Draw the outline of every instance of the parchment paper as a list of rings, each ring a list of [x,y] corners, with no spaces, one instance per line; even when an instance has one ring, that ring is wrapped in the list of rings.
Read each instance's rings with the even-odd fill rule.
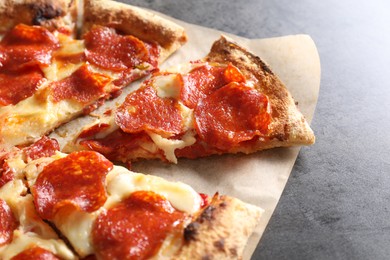
[[[249,241],[244,253],[244,259],[249,259],[253,253],[278,202],[300,149],[298,146],[293,148],[278,148],[247,155],[233,155],[215,156],[194,160],[180,159],[177,165],[169,164],[157,161],[146,161],[133,164],[133,171],[157,175],[173,181],[181,181],[190,185],[199,192],[206,193],[212,195],[217,191],[221,194],[229,195],[258,206],[265,210],[260,222]],[[297,35],[266,39],[259,39],[251,40],[175,20],[174,21],[185,27],[190,41],[163,64],[162,69],[193,60],[202,58],[208,53],[213,42],[219,38],[221,34],[226,35],[262,58],[281,79],[285,84],[298,104],[299,108],[310,123],[317,102],[320,80],[320,63],[318,53],[314,43],[308,35]],[[69,129],[73,129],[91,120],[91,118],[83,118],[72,122],[57,130],[52,136],[56,138],[61,142],[66,142],[65,138],[61,138],[58,133],[63,136]],[[106,106],[112,106],[122,101],[126,93],[118,99],[108,103],[95,113],[103,112]],[[134,83],[125,91],[129,92],[136,88],[138,83]]]

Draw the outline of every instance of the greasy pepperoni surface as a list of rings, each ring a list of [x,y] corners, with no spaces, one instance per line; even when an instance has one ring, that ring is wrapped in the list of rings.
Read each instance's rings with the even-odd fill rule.
[[[35,143],[24,149],[24,153],[25,153],[27,157],[33,160],[43,157],[49,157],[55,154],[55,152],[60,150],[60,148],[58,142],[54,139],[49,138],[45,136],[42,137],[42,138],[35,142]]]
[[[270,120],[270,116],[267,110],[268,98],[254,89],[238,83],[231,83],[214,92],[199,103],[194,111],[196,131],[203,141],[221,150],[230,149],[240,142],[252,139],[256,135],[266,134]]]
[[[36,247],[31,247],[23,251],[11,258],[11,260],[61,260],[51,252],[47,250],[40,247],[38,247],[34,246]]]
[[[86,49],[86,57],[88,61],[102,68],[113,70],[123,70],[130,69],[145,62],[151,61],[152,62],[157,58],[153,57],[156,56],[155,49],[154,49],[149,52],[145,44],[137,38],[132,36],[123,36],[116,33],[114,29],[100,26],[94,26],[89,32],[84,35]],[[148,48],[157,48],[151,46]]]
[[[6,202],[4,200],[0,199],[0,247],[12,241],[13,232],[17,227],[17,222],[10,208]]]
[[[94,224],[92,230],[92,236],[94,247],[98,256],[103,259],[145,259],[154,255],[159,249],[162,243],[168,234],[176,228],[185,217],[184,213],[175,210],[166,199],[155,193],[146,191],[139,191],[133,193],[126,199],[112,208],[100,214]]]
[[[14,105],[27,98],[33,95],[38,88],[44,81],[43,74],[38,67],[33,67],[31,68],[26,68],[18,72],[10,72],[4,73],[0,71],[0,106],[5,106],[10,104]]]
[[[203,65],[205,66],[198,67],[194,69],[189,73],[183,77],[184,82],[184,86],[182,87],[180,97],[184,104],[190,108],[194,108],[200,99],[204,98],[208,95],[213,91],[221,87],[225,84],[225,80],[223,76],[224,71],[224,67],[213,67],[209,65]]]
[[[227,67],[225,69],[223,75],[224,79],[226,83],[236,82],[238,83],[242,83],[246,81],[245,77],[239,70],[239,69],[230,63],[229,63]]]
[[[90,71],[87,65],[83,65],[68,77],[56,82],[51,84],[52,96],[54,102],[58,102],[62,100],[68,99],[72,99],[84,103],[88,103],[99,98],[100,97],[104,96],[105,92],[104,87],[109,83],[111,79],[107,76],[99,73],[94,73]]]
[[[26,66],[39,64],[41,65],[50,63],[52,55],[52,51],[59,47],[58,41],[54,35],[46,29],[42,27],[19,24],[5,34],[4,38],[0,42],[1,65],[0,67],[2,70],[13,71]]]
[[[75,152],[70,154],[66,157],[59,159],[47,165],[39,175],[35,183],[31,189],[34,198],[34,202],[38,213],[44,219],[52,219],[58,210],[65,206],[72,206],[82,211],[91,212],[98,209],[105,203],[107,196],[104,184],[106,175],[113,167],[112,163],[98,153],[89,151],[84,151],[80,152]]]
[[[8,158],[2,158],[0,161],[1,168],[0,169],[0,188],[6,184],[14,179],[14,171],[8,164],[8,163],[4,160]]]
[[[125,132],[130,133],[134,133],[142,131],[151,131],[166,136],[171,136],[180,133],[182,129],[182,118],[179,105],[174,99],[168,98],[162,98],[157,95],[156,90],[152,87],[148,86],[138,90],[127,96],[125,102],[117,109],[115,117],[115,121],[120,128]]]
[[[220,88],[229,83],[234,82],[241,83],[246,81],[245,77],[236,67],[229,63],[227,67],[213,66],[207,64],[195,68],[183,77],[184,83],[182,88],[180,97],[184,104],[190,108],[194,108],[200,100],[206,97],[216,90]]]

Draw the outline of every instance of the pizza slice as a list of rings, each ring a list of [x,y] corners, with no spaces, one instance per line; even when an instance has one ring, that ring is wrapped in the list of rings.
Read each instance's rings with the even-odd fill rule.
[[[0,170],[0,259],[6,260],[11,259],[15,260],[20,259],[77,259],[77,257],[64,241],[59,237],[54,229],[40,218],[36,211],[32,196],[29,192],[25,184],[24,175],[21,170],[26,163],[26,159],[37,158],[41,156],[48,155],[56,150],[51,145],[56,143],[47,139],[42,139],[40,142],[33,146],[23,150],[15,150],[5,158],[3,157]],[[38,256],[42,258],[33,258]]]
[[[159,65],[163,61],[186,41],[186,36],[183,28],[167,20],[131,6],[111,1],[85,1],[83,19],[81,23],[81,38],[76,38],[74,17],[75,1],[52,1],[48,0],[35,2],[26,0],[20,2],[6,1],[3,11],[13,10],[5,19],[9,22],[2,33],[0,44],[0,143],[2,150],[9,150],[12,146],[31,143],[60,125],[82,114],[88,114],[107,100],[120,94],[122,88],[157,69]],[[20,11],[23,15],[19,20],[15,13]],[[143,30],[138,29],[144,22]]]
[[[100,152],[110,159],[123,162],[129,162],[141,159],[159,159],[175,163],[179,157],[195,158],[224,153],[250,153],[274,147],[298,145],[311,145],[314,141],[314,135],[303,115],[299,112],[291,95],[280,80],[262,60],[223,36],[213,44],[210,52],[204,59],[187,63],[165,71],[159,71],[142,83],[141,87],[127,96],[125,101],[113,110],[104,111],[91,125],[83,126],[71,134],[76,138],[67,142],[63,151],[92,150]]]
[[[241,257],[247,241],[258,222],[263,210],[232,197],[216,194],[212,197],[197,192],[186,184],[168,181],[159,177],[132,172],[123,167],[114,165],[103,156],[93,151],[83,151],[66,154],[54,151],[59,147],[53,139],[43,138],[38,143],[17,151],[4,160],[2,168],[12,170],[14,178],[1,187],[0,198],[11,206],[34,212],[34,215],[23,217],[24,221],[37,222],[40,226],[23,225],[32,227],[36,233],[45,235],[44,239],[56,239],[57,235],[50,230],[46,232],[47,221],[70,246],[79,258],[94,257],[98,259],[212,259],[236,259]],[[0,254],[14,250],[12,244],[20,240],[10,238],[11,230],[15,230],[14,222],[11,215],[7,213],[10,219],[0,224],[0,240],[7,241],[4,248],[0,247]],[[62,243],[51,247],[40,240],[31,247],[38,246],[66,259],[72,259],[72,255],[64,256],[66,251]],[[16,182],[23,191],[23,199],[28,199],[29,205],[20,203],[19,197],[8,189]],[[26,246],[12,252],[16,254],[25,250]],[[28,190],[22,183],[26,178]]]

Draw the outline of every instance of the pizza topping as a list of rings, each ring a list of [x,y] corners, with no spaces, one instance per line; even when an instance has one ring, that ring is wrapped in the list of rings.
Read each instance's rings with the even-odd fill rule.
[[[158,54],[156,50],[157,46],[148,46],[137,38],[133,36],[123,36],[116,33],[114,29],[101,26],[94,26],[89,32],[84,35],[86,49],[86,60],[105,69],[121,71],[121,70],[132,69],[137,66],[141,66],[144,62],[156,63],[156,57]]]
[[[62,80],[55,82],[51,84],[52,95],[54,102],[58,102],[65,99],[73,99],[79,102],[88,103],[97,99],[105,94],[104,87],[112,80],[107,76],[99,73],[95,73],[91,72],[87,65],[83,65],[68,77]]]
[[[209,195],[203,193],[199,193],[200,196],[202,200],[201,207],[202,208],[204,208],[209,205],[211,200],[210,196],[207,196]]]
[[[92,212],[98,209],[105,203],[107,196],[104,184],[106,175],[113,167],[112,163],[96,152],[86,151],[73,153],[63,158],[57,160],[47,165],[39,175],[31,190],[34,197],[34,201],[38,212],[41,217],[48,220],[52,219],[59,209],[66,206],[72,206],[80,210],[88,212]]]
[[[229,149],[241,142],[251,139],[257,135],[262,135],[267,132],[270,121],[270,115],[268,109],[268,98],[254,89],[238,83],[230,83],[216,91],[207,97],[201,100],[194,110],[196,130],[201,139],[207,143],[221,150]]]
[[[138,90],[127,96],[125,101],[118,109],[115,116],[115,122],[125,133],[136,133],[142,131],[151,131],[167,137],[179,134],[182,130],[182,118],[179,105],[174,99],[168,98],[162,98],[158,96],[156,91],[151,85]]]
[[[207,64],[203,66],[197,67],[190,72],[184,76],[184,85],[181,91],[181,99],[185,105],[190,108],[194,108],[200,99],[204,98],[208,95],[213,91],[226,84],[223,75],[225,69],[223,67],[211,66]]]
[[[60,148],[58,142],[54,139],[49,138],[45,136],[30,146],[24,149],[24,154],[25,152],[26,156],[32,160],[35,160],[39,158],[45,157],[49,157],[55,154],[55,152],[60,150]]]
[[[239,69],[230,63],[229,63],[225,70],[223,74],[225,82],[229,83],[231,82],[244,83],[246,80],[245,76],[241,73]]]
[[[44,82],[43,73],[36,67],[24,69],[18,72],[12,72],[2,73],[0,67],[0,106],[14,105],[27,98],[33,95],[40,85]]]
[[[50,63],[52,55],[52,51],[59,47],[58,41],[54,35],[45,28],[37,26],[30,26],[22,24],[19,24],[9,31],[0,42],[0,52],[2,57],[0,67],[1,69],[9,71],[14,71],[26,66],[35,65],[46,65]]]
[[[11,260],[24,260],[28,259],[35,260],[61,260],[51,252],[47,250],[40,247],[34,246],[35,247],[31,247],[23,251],[11,258]]]
[[[93,226],[92,237],[97,256],[103,259],[145,259],[151,257],[157,253],[167,235],[174,231],[175,227],[179,227],[186,215],[179,211],[175,210],[165,198],[151,191],[138,191],[133,193],[127,198],[110,209],[100,214]]]
[[[9,206],[4,200],[0,199],[0,247],[12,241],[13,232],[17,227],[17,222]]]
[[[9,165],[7,161],[6,163],[7,156],[0,158],[0,166],[1,164],[0,173],[0,188],[4,186],[7,183],[13,180],[14,178],[14,171]]]

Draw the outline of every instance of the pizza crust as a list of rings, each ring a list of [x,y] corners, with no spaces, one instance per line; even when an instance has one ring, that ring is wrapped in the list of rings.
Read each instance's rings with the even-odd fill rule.
[[[57,29],[63,27],[68,28],[73,32],[77,16],[76,4],[76,0],[5,0],[0,2],[0,33],[3,33],[14,26],[20,23],[31,25],[38,25],[43,26],[51,30]]]
[[[264,149],[283,146],[304,145],[309,145],[315,143],[315,136],[309,125],[302,114],[299,112],[291,95],[276,74],[274,74],[267,64],[257,56],[254,55],[247,50],[241,47],[226,37],[222,36],[219,40],[214,43],[209,54],[204,59],[209,62],[226,63],[230,62],[239,69],[245,75],[249,78],[255,77],[260,84],[255,84],[255,88],[261,93],[265,94],[269,98],[271,109],[271,116],[272,120],[269,126],[269,137],[263,139],[259,139],[256,143],[249,146],[240,146],[233,149],[229,152],[235,153],[240,152],[249,153]]]
[[[238,199],[227,196],[221,196],[216,193],[212,201],[194,221],[187,226],[184,232],[185,243],[172,259],[241,259],[246,244],[255,227],[258,223],[263,210],[255,206],[243,202]]]
[[[133,35],[144,41],[151,42],[156,42],[162,47],[159,59],[160,63],[170,55],[187,41],[187,37],[183,27],[143,9],[133,6],[113,1],[95,0],[85,0],[84,4],[83,25],[81,29],[82,33],[86,32],[94,25],[103,25],[111,27],[126,35]]]

